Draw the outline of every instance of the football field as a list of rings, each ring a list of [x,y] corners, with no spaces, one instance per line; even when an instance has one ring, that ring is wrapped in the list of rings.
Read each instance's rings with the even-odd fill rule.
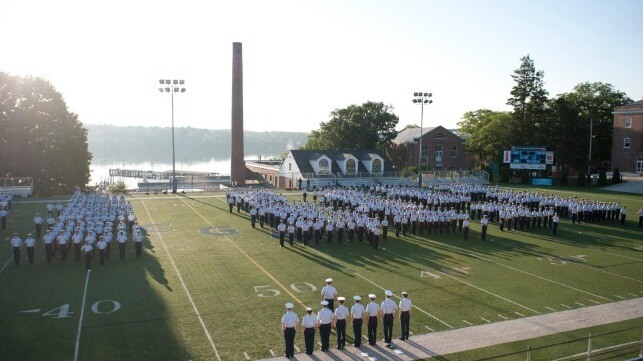
[[[282,248],[267,228],[251,228],[248,213],[228,212],[225,194],[152,195],[136,194],[128,197],[145,232],[143,257],[136,259],[132,243],[128,244],[125,259],[116,255],[103,267],[95,259],[90,273],[81,261],[55,259],[47,265],[40,240],[34,264],[28,264],[23,247],[20,265],[14,265],[9,241],[14,231],[23,236],[32,230],[34,213],[45,212],[45,202],[29,201],[15,202],[5,231],[0,232],[3,245],[0,251],[0,360],[254,360],[283,354],[284,346],[280,323],[286,301],[294,303],[296,313],[302,318],[306,306],[318,310],[325,278],[332,277],[339,296],[345,296],[350,307],[353,295],[377,294],[379,304],[384,298],[384,290],[391,289],[397,302],[405,290],[415,305],[410,331],[416,335],[491,323],[643,297],[643,230],[639,229],[636,212],[643,204],[643,196],[592,191],[586,193],[538,189],[546,193],[560,193],[609,202],[619,201],[629,209],[625,226],[616,221],[576,224],[562,219],[556,237],[549,228],[500,232],[496,224],[490,225],[486,241],[480,241],[480,222],[473,222],[468,240],[459,232],[418,236],[390,234],[377,251],[364,242],[325,243],[305,247],[299,244]],[[296,338],[296,349],[304,351],[303,338],[300,332]],[[291,200],[301,200],[299,192],[286,193]],[[394,338],[399,337],[399,320],[395,321]],[[384,338],[380,323],[378,339]]]

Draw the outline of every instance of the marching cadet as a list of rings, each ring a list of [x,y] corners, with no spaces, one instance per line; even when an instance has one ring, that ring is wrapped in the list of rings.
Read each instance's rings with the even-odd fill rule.
[[[125,245],[127,241],[127,236],[125,232],[120,230],[117,239],[119,250],[119,255],[121,259],[124,258],[125,254]]]
[[[624,224],[626,217],[626,206],[623,206],[621,210],[620,211],[621,220],[620,221],[621,225],[625,225]]]
[[[366,307],[366,313],[368,316],[368,326],[367,324],[368,341],[369,345],[375,345],[376,343],[377,333],[378,319],[380,315],[380,306],[375,302],[376,296],[375,294],[369,294],[368,296],[370,300],[369,304]]]
[[[68,241],[67,236],[64,232],[61,232],[56,239],[57,239],[58,248],[59,248],[62,262],[63,260],[64,262],[67,256],[67,245]]]
[[[483,216],[482,221],[481,219],[482,229],[482,240],[485,241],[486,241],[486,236],[488,224],[488,220],[486,216]]]
[[[5,230],[6,228],[6,224],[8,212],[5,207],[0,207],[0,230]]]
[[[638,212],[639,226],[640,229],[643,228],[643,208],[640,208]]]
[[[282,219],[277,227],[277,230],[279,235],[279,239],[280,247],[283,247],[284,245],[285,238],[286,226],[283,219]]]
[[[385,290],[386,299],[382,302],[381,307],[381,312],[383,315],[384,341],[390,346],[392,339],[394,318],[397,307],[396,303],[390,298],[393,294],[391,290]]]
[[[467,215],[463,222],[463,226],[464,238],[465,240],[468,239],[469,230],[469,226],[470,224],[468,216]]]
[[[26,239],[24,241],[25,244],[27,249],[27,253],[29,264],[33,264],[34,259],[35,247],[36,240],[30,235],[32,234],[28,234]]]
[[[13,250],[13,253],[15,265],[19,265],[20,259],[20,248],[22,245],[22,240],[18,235],[18,233],[14,233],[14,237],[12,238],[10,242]]]
[[[287,310],[285,314],[282,316],[281,323],[281,329],[284,334],[285,346],[285,352],[284,356],[287,358],[294,358],[294,342],[296,331],[296,326],[299,321],[298,317],[292,310],[294,306],[292,303],[288,302],[285,306]]]
[[[331,244],[333,239],[334,229],[333,221],[329,219],[328,223],[325,228],[326,229],[327,237],[327,244]]]
[[[72,242],[74,250],[74,257],[75,261],[79,261],[81,252],[82,242],[82,235],[80,234],[78,229],[77,228],[72,236]]]
[[[47,263],[51,263],[52,255],[53,257],[53,249],[54,237],[51,233],[49,229],[47,229],[45,234],[43,237],[43,244],[45,249],[46,261]]]
[[[290,223],[287,229],[288,233],[288,237],[290,246],[292,246],[294,245],[295,227],[292,221]]]
[[[321,301],[322,309],[318,312],[317,317],[317,326],[320,330],[321,346],[321,351],[326,352],[329,348],[329,341],[331,329],[331,324],[333,320],[333,312],[328,308],[329,302],[325,300]]]
[[[317,322],[317,317],[312,314],[312,308],[308,307],[306,310],[307,314],[308,315],[304,316],[301,323],[304,330],[305,351],[307,355],[312,355],[314,347],[315,330]]]
[[[234,198],[232,197],[228,197],[227,201],[228,203],[229,208],[229,212],[231,215],[234,205]]]
[[[376,223],[374,228],[373,229],[373,240],[372,244],[374,249],[377,250],[378,248],[380,233],[380,227],[381,227],[379,223]]]
[[[328,301],[328,307],[331,312],[334,312],[334,305],[335,297],[337,296],[337,292],[335,288],[332,284],[333,280],[332,278],[327,278],[325,282],[328,284],[326,286],[322,288],[321,292],[321,296],[322,300]]]
[[[90,241],[85,241],[85,245],[81,246],[81,251],[85,256],[86,270],[91,270],[91,263],[93,247],[89,242]]]
[[[106,252],[107,244],[104,239],[103,236],[99,236],[99,240],[96,244],[99,252],[100,265],[104,265],[105,260],[106,256]]]
[[[389,223],[388,222],[388,218],[384,216],[381,224],[382,228],[382,239],[385,240],[387,239],[388,227]],[[422,234],[423,228],[421,223],[420,226],[420,234]]]
[[[256,228],[256,225],[257,211],[256,207],[253,205],[249,213],[250,213],[251,223],[252,228]]]
[[[558,213],[554,213],[553,218],[552,216],[553,225],[553,229],[552,227],[553,233],[553,235],[556,235],[557,230],[559,221],[560,217],[559,219]]]
[[[43,221],[43,219],[40,215],[40,213],[36,213],[36,215],[34,218],[34,225],[36,233],[36,238],[39,239],[40,239],[41,235],[41,229]]]
[[[402,298],[399,303],[401,327],[401,335],[400,340],[408,340],[409,337],[410,317],[412,313],[412,303],[408,296],[408,292],[403,290],[402,294]]]
[[[136,233],[135,233],[133,237],[136,255],[137,258],[140,258],[142,253],[143,237],[142,233],[140,229],[138,229]]]
[[[351,308],[351,317],[354,335],[354,341],[353,346],[359,348],[361,345],[362,333],[361,335],[363,321],[363,317],[366,312],[364,306],[360,302],[362,297],[356,294],[353,298],[355,303]]]
[[[335,309],[334,316],[334,322],[333,326],[336,330],[337,336],[337,349],[341,350],[345,347],[346,327],[346,319],[349,314],[349,309],[344,305],[345,297],[338,297],[339,306]]]

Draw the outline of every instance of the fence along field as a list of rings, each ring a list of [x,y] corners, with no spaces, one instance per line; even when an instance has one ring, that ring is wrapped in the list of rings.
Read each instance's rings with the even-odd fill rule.
[[[0,348],[12,359],[62,358],[93,359],[256,359],[283,354],[283,340],[279,324],[285,302],[292,302],[301,318],[305,305],[319,310],[320,291],[326,277],[333,277],[341,296],[376,294],[381,303],[384,289],[391,289],[397,298],[406,289],[417,306],[410,325],[413,335],[531,316],[643,296],[643,278],[641,233],[634,220],[634,209],[643,202],[643,197],[628,195],[624,201],[631,213],[625,226],[609,223],[573,225],[563,220],[557,237],[552,237],[551,230],[499,232],[495,225],[490,226],[487,243],[479,240],[480,225],[474,222],[468,242],[458,233],[388,238],[376,252],[365,243],[337,243],[308,247],[299,246],[280,248],[268,230],[251,229],[248,214],[229,214],[222,193],[186,197],[137,195],[130,198],[146,234],[144,256],[137,260],[130,244],[125,259],[113,259],[105,267],[95,264],[88,278],[82,264],[71,261],[44,264],[42,249],[37,250],[35,264],[10,265],[10,247],[2,247],[0,282],[0,316],[4,323],[0,331]],[[44,203],[16,203],[2,240],[14,232],[28,233],[35,212],[44,209]],[[296,347],[303,351],[303,337],[297,334]],[[589,198],[611,197],[615,195],[590,194]],[[399,325],[396,320],[394,336],[399,336]]]

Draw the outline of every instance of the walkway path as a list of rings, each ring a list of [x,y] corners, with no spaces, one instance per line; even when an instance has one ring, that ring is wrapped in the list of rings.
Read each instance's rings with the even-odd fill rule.
[[[548,335],[643,317],[643,298],[637,298],[628,300],[541,315],[525,318],[504,321],[441,332],[432,333],[416,336],[412,336],[408,342],[395,340],[394,344],[398,347],[394,350],[386,348],[384,343],[380,341],[374,346],[363,343],[360,349],[350,346],[341,351],[334,349],[326,353],[316,350],[311,357],[303,353],[294,355],[296,360],[368,360],[372,358],[379,360],[411,360],[424,359],[432,356],[443,355],[486,347],[511,342],[540,337]],[[399,335],[399,322],[396,322],[393,333]],[[331,344],[336,341],[331,335]],[[303,337],[299,331],[297,337]],[[319,340],[318,332],[315,341]],[[348,335],[353,331],[348,329]]]

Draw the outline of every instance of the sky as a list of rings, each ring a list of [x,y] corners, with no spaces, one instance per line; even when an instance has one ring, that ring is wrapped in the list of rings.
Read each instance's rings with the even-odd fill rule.
[[[643,98],[643,0],[347,0],[299,1],[263,0],[208,1],[124,0],[99,1],[75,0],[4,0],[0,14],[0,70],[13,75],[42,77],[50,81],[66,100],[69,109],[85,124],[171,126],[171,95],[158,92],[158,79],[184,79],[187,91],[174,97],[175,126],[214,129],[230,129],[231,115],[232,43],[243,43],[244,130],[308,132],[319,128],[320,122],[328,121],[332,110],[369,101],[381,102],[392,107],[399,119],[398,130],[409,124],[455,128],[465,112],[481,109],[509,110],[506,102],[514,82],[511,77],[523,56],[529,55],[544,74],[545,87],[551,96],[572,91],[574,86],[585,81],[609,83],[635,100]],[[412,102],[413,92],[432,92],[434,103],[425,107],[422,120],[420,106]]]

